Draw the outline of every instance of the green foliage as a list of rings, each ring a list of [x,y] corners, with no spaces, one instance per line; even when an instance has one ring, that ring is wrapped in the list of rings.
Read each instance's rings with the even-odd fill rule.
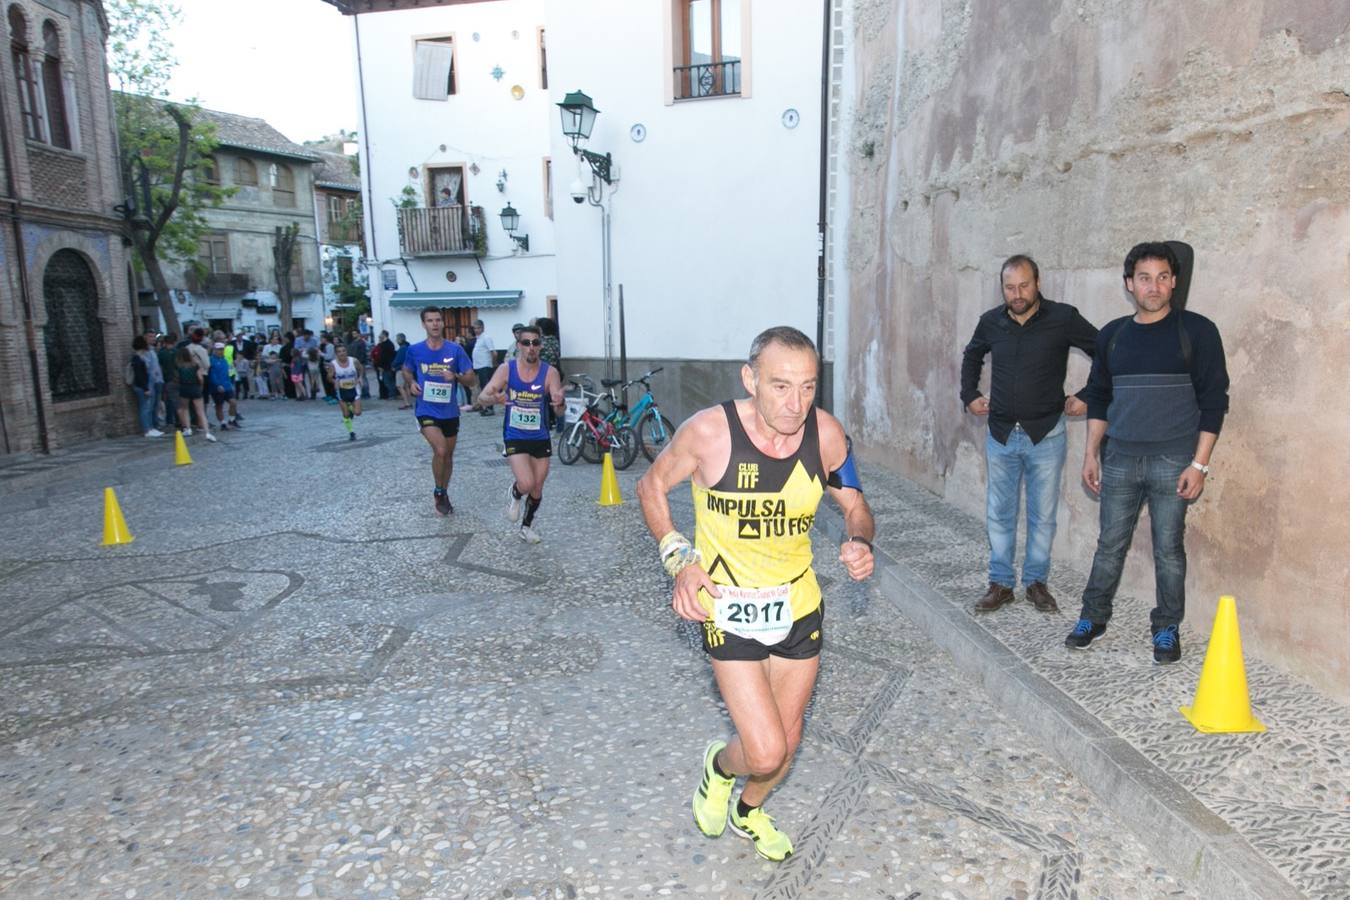
[[[399,197],[391,198],[391,202],[395,208],[408,209],[417,208],[419,205],[419,195],[417,189],[411,185],[405,185],[402,189]]]
[[[343,305],[352,304],[335,311],[338,318],[334,326],[344,332],[352,328],[356,328],[361,317],[371,313],[370,297],[367,289],[360,285],[352,283],[336,285],[334,289],[338,299],[338,303]]]
[[[108,0],[105,4],[110,26],[109,69],[120,90],[113,93],[124,185],[134,199],[133,229],[139,230],[138,245],[161,261],[188,262],[197,266],[198,240],[208,230],[202,211],[219,205],[235,191],[212,183],[208,176],[214,164],[210,156],[216,146],[214,126],[196,120],[194,104],[174,104],[164,99],[173,69],[178,65],[166,36],[181,17],[177,8],[164,0]],[[184,147],[180,117],[190,125]],[[144,207],[148,181],[149,208]]]

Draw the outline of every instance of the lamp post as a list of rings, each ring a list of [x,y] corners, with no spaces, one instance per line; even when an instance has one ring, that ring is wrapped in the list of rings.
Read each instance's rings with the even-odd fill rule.
[[[528,234],[518,235],[514,233],[519,226],[520,218],[519,213],[508,203],[505,208],[501,210],[500,215],[502,226],[509,236],[519,247],[522,251],[529,253],[529,238]]]
[[[618,167],[614,165],[611,155],[592,152],[578,145],[590,138],[598,112],[589,96],[579,90],[568,93],[558,105],[560,109],[563,135],[569,140],[575,156],[589,167],[592,181],[588,187],[579,180],[573,186],[572,194],[578,203],[584,197],[589,204],[601,210],[602,248],[603,311],[606,377],[614,377],[612,278],[611,216],[612,196],[619,180]],[[611,204],[605,205],[605,187],[610,188]]]

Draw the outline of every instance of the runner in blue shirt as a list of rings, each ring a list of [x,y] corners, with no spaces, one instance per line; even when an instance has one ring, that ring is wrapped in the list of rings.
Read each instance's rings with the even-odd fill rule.
[[[562,413],[564,398],[558,371],[540,358],[542,336],[537,328],[528,325],[516,334],[517,356],[499,366],[480,395],[480,404],[506,403],[506,415],[503,434],[505,452],[514,477],[508,492],[508,520],[521,522],[519,537],[528,543],[537,543],[542,539],[534,527],[534,517],[542,501],[542,490],[549,471],[549,459],[551,455],[550,412]]]
[[[445,517],[454,511],[448,497],[448,485],[453,469],[453,458],[460,422],[459,404],[456,398],[457,386],[472,388],[477,382],[470,358],[458,344],[443,338],[444,321],[440,309],[429,305],[421,311],[421,320],[427,335],[426,340],[410,346],[403,363],[403,371],[411,393],[416,399],[414,411],[422,434],[433,450],[432,466],[435,485],[433,503],[437,514]]]

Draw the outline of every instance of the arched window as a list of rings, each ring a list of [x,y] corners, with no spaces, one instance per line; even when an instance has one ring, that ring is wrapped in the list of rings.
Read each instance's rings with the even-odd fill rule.
[[[236,159],[236,167],[235,178],[236,184],[243,186],[258,186],[258,174],[256,166],[251,160],[241,157]]]
[[[106,394],[108,390],[103,329],[98,313],[98,292],[93,272],[83,257],[73,250],[63,249],[53,255],[44,272],[43,289],[47,320],[44,331],[50,391],[53,400],[67,400]]]
[[[31,140],[42,141],[44,137],[40,108],[28,48],[28,34],[27,23],[18,5],[11,5],[8,11],[8,23],[10,28],[12,61],[20,103],[25,136]]]
[[[290,168],[282,164],[272,164],[271,169],[271,184],[273,195],[273,202],[275,206],[296,207],[294,176]]]
[[[72,149],[65,98],[65,83],[62,75],[60,34],[56,26],[50,19],[43,23],[43,35],[44,55],[41,68],[50,141],[55,146],[66,149]]]
[[[220,174],[218,162],[214,156],[206,156],[202,158],[199,170],[202,174],[203,179],[206,183],[214,185],[220,184]]]

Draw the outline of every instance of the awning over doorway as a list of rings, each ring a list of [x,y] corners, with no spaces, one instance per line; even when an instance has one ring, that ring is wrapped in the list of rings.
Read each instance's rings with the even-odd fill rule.
[[[431,305],[447,308],[504,308],[518,305],[523,295],[523,290],[505,290],[501,291],[457,291],[393,292],[389,304],[393,308],[419,308]]]

